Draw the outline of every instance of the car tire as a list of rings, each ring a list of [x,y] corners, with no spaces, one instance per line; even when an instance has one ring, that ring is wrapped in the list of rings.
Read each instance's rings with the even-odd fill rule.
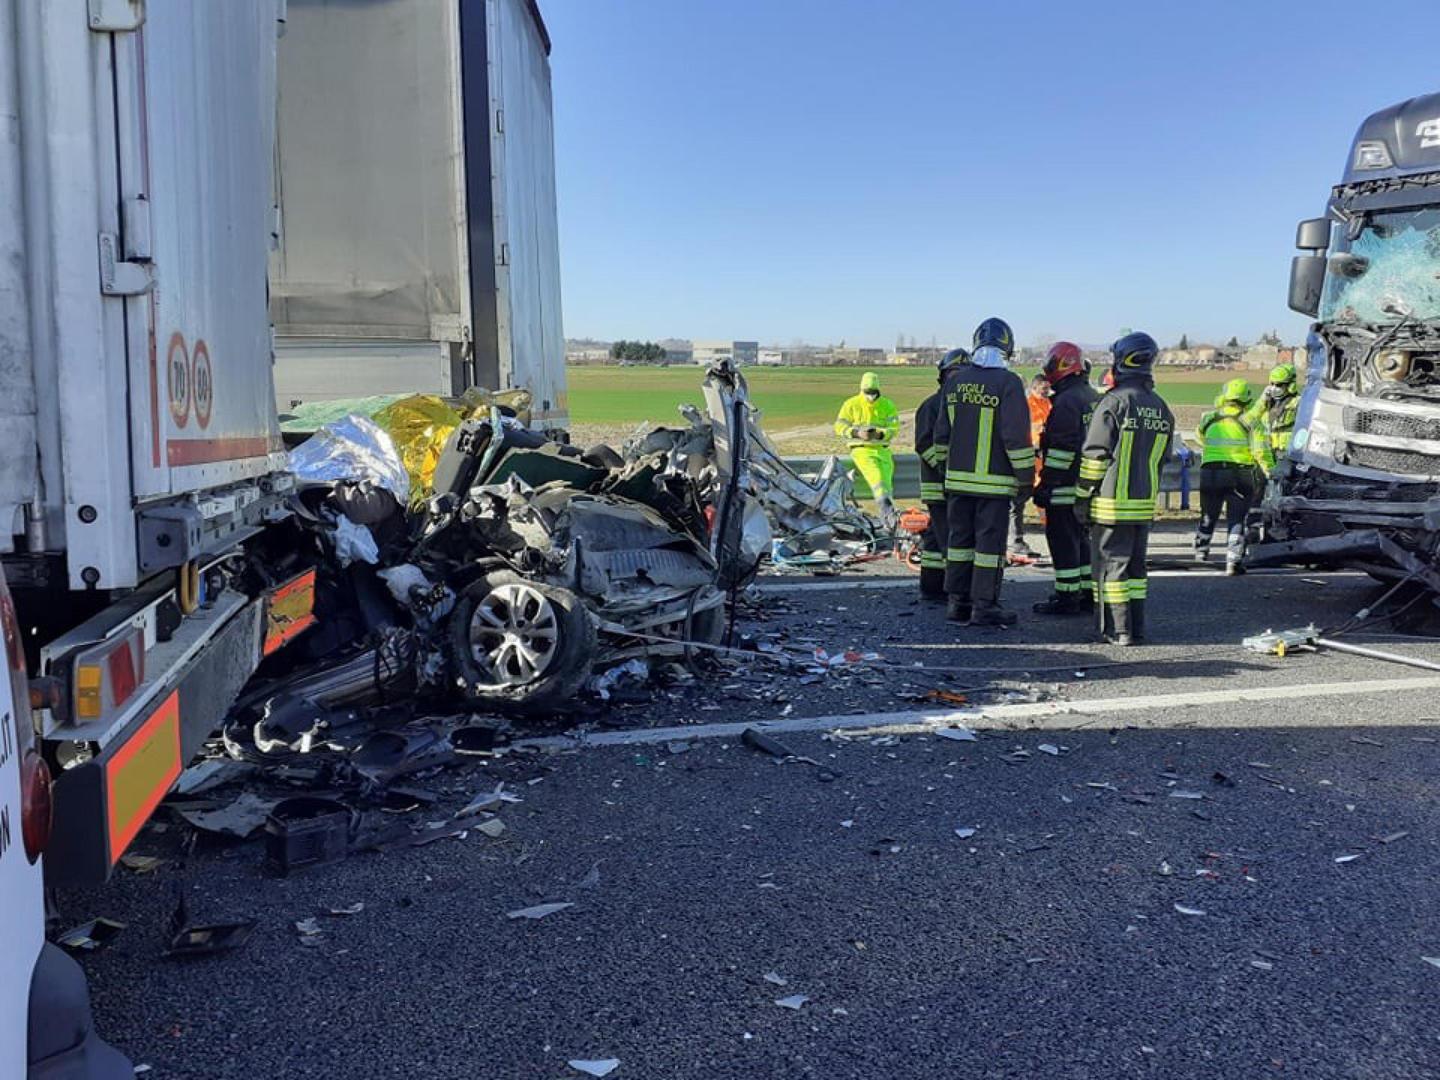
[[[449,620],[449,637],[459,688],[468,701],[479,705],[537,711],[561,709],[571,701],[590,676],[597,647],[596,627],[580,598],[568,590],[532,581],[510,571],[495,571],[473,583],[463,591]]]

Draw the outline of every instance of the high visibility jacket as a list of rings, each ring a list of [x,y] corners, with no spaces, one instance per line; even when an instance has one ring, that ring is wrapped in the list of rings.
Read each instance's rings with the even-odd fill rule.
[[[1299,394],[1292,392],[1272,397],[1267,392],[1251,408],[1247,414],[1247,418],[1264,425],[1272,451],[1277,456],[1281,456],[1288,450],[1296,420],[1299,402]]]
[[[935,423],[942,410],[942,393],[938,390],[920,403],[915,415],[915,449],[920,461],[920,498],[926,502],[941,502],[944,498],[944,470],[947,446],[934,441]]]
[[[1161,467],[1169,452],[1175,429],[1174,416],[1147,376],[1123,379],[1095,405],[1081,453],[1077,485],[1079,495],[1091,498],[1090,520],[1102,524],[1147,523],[1153,520],[1159,491]]]
[[[1197,429],[1197,434],[1203,441],[1202,465],[1218,463],[1252,467],[1259,462],[1267,471],[1275,466],[1269,438],[1261,418],[1245,411],[1238,404],[1227,403],[1203,416]]]
[[[837,435],[847,440],[847,445],[852,448],[858,447],[887,448],[899,429],[900,421],[898,410],[892,400],[882,395],[872,402],[861,393],[849,398],[843,403],[834,426]],[[868,440],[849,437],[849,430],[853,427],[878,429],[881,438]]]
[[[1074,505],[1080,452],[1084,443],[1088,425],[1100,396],[1083,376],[1073,375],[1059,383],[1050,401],[1051,407],[1040,437],[1038,450],[1041,460],[1040,486],[1051,492],[1050,503],[1056,506]]]
[[[1015,497],[1020,487],[1032,488],[1035,454],[1029,431],[1029,416],[1024,388],[1019,376],[1003,368],[966,366],[949,375],[943,387],[944,406],[939,412],[933,431],[933,442],[947,447],[945,482],[946,492],[1010,499]]]

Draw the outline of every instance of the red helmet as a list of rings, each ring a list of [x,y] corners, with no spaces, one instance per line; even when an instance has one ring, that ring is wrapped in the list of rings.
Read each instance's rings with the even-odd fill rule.
[[[1070,376],[1084,373],[1085,365],[1081,349],[1074,343],[1062,341],[1055,344],[1049,349],[1043,369],[1044,378],[1053,386]]]

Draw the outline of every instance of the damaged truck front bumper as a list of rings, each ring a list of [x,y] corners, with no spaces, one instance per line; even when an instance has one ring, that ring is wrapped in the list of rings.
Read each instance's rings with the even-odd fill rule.
[[[1351,469],[1310,454],[1284,462],[1272,480],[1261,510],[1263,542],[1251,546],[1246,561],[1251,566],[1298,564],[1353,567],[1383,578],[1412,575],[1440,589],[1440,578],[1433,569],[1440,544],[1440,481]]]

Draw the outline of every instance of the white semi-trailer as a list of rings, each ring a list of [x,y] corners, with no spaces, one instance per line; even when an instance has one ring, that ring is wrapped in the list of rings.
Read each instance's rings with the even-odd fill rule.
[[[272,310],[286,331],[333,349],[361,339],[437,350],[439,382],[400,368],[386,390],[529,387],[543,423],[564,422],[548,73],[543,25],[528,0],[206,0],[6,0],[0,4],[0,557],[14,610],[5,607],[6,679],[0,733],[0,1076],[129,1076],[128,1065],[93,1039],[79,970],[43,948],[40,872],[51,885],[102,882],[264,659],[312,626],[315,571],[280,542],[292,489],[277,418]],[[390,56],[405,36],[465,47],[439,70],[451,107],[437,118],[427,97],[404,93],[406,75],[432,77],[428,60]],[[345,183],[373,166],[375,120],[387,131],[449,132],[443,145],[392,160],[374,188]],[[363,392],[363,368],[341,362],[326,369],[327,398]],[[277,56],[289,33],[309,58],[288,64],[277,145]],[[420,255],[403,246],[439,222],[449,235]],[[328,93],[343,68],[357,96]]]
[[[422,392],[456,397],[469,387],[529,389],[535,425],[558,430],[567,426],[548,33],[533,0],[290,0],[286,35],[279,45],[278,241],[271,272],[272,313],[277,335],[275,387],[281,412],[303,402],[368,395]]]

